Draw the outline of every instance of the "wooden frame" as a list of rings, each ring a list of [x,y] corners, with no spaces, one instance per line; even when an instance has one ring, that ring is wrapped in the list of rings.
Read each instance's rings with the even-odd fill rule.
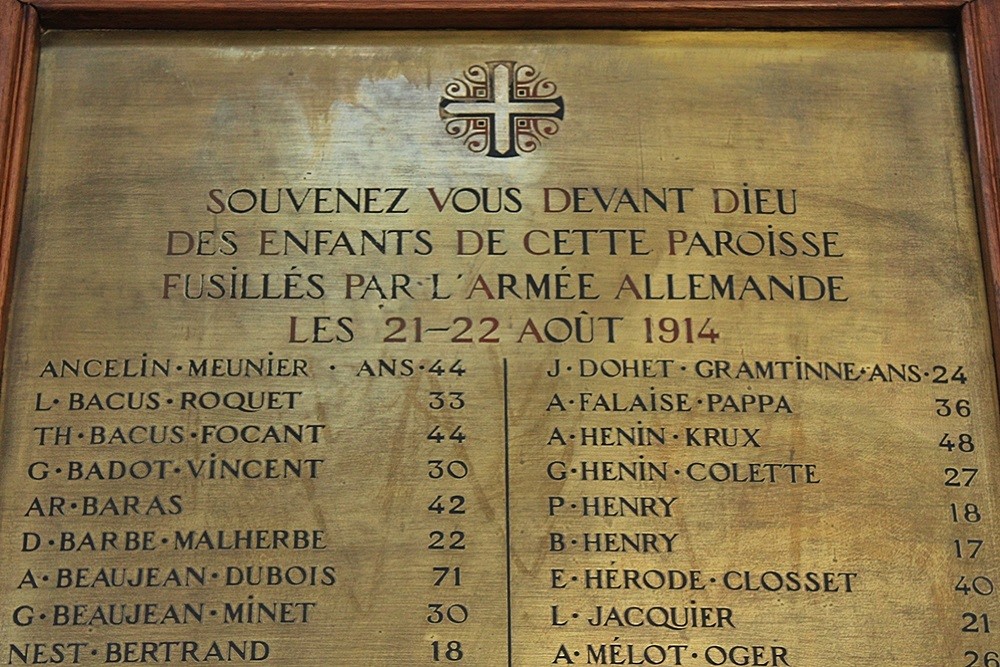
[[[0,177],[0,339],[5,340],[11,278],[29,136],[34,77],[42,29],[280,29],[523,28],[806,28],[943,28],[955,30],[963,69],[970,140],[995,353],[1000,349],[1000,0],[493,0],[395,0],[383,3],[373,0],[0,0],[0,140],[3,146]]]

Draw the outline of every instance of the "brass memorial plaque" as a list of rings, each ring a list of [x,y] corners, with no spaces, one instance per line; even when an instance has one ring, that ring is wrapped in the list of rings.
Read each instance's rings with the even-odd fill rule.
[[[0,635],[3,665],[258,663],[293,667],[365,665],[639,665],[821,667],[1000,666],[997,396],[956,55],[944,32],[658,32],[141,34],[51,32],[44,34],[3,387],[0,525]]]

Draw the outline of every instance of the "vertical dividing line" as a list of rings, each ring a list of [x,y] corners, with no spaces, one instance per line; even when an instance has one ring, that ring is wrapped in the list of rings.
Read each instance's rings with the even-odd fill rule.
[[[508,359],[503,358],[503,413],[504,437],[505,503],[506,569],[507,639],[508,667],[513,667],[513,644],[511,591],[511,521],[510,498],[510,441]]]

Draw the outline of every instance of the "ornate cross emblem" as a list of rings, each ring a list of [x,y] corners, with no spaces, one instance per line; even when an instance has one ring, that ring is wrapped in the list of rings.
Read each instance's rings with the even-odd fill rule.
[[[514,61],[490,61],[469,67],[461,78],[454,79],[447,85],[439,106],[439,112],[448,134],[463,140],[467,148],[474,152],[483,153],[490,157],[507,158],[534,151],[538,146],[541,139],[553,136],[559,129],[558,121],[564,118],[564,104],[562,96],[556,96],[556,85],[544,78],[530,65],[520,65]]]

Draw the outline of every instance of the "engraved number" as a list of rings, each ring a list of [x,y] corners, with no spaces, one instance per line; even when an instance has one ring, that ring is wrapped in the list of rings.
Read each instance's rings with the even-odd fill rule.
[[[955,586],[955,590],[967,596],[974,593],[981,596],[988,596],[993,594],[994,590],[994,585],[991,579],[985,576],[976,576],[970,579],[963,575],[959,579]]]
[[[433,572],[438,575],[433,586],[438,587],[446,585],[452,585],[458,587],[462,586],[461,572],[461,568],[457,566],[453,567],[443,566],[432,567]]]
[[[964,467],[960,469],[949,467],[945,469],[946,479],[944,485],[950,487],[968,487],[972,486],[974,480],[979,471],[979,468]]]
[[[456,479],[463,479],[468,475],[469,471],[468,465],[463,460],[453,460],[446,463],[444,460],[438,459],[426,461],[429,467],[428,476],[432,479],[441,479],[446,475],[451,478]]]
[[[954,542],[956,553],[956,558],[961,559],[976,559],[978,554],[984,543],[983,539],[956,539]]]
[[[446,621],[453,624],[460,624],[466,622],[469,616],[469,612],[467,607],[461,604],[455,604],[447,605],[440,603],[430,603],[427,605],[430,612],[427,617],[427,623],[438,624]]]
[[[452,531],[448,535],[443,531],[436,530],[430,532],[429,536],[431,540],[427,548],[431,550],[462,550],[466,549],[465,540],[465,533],[461,531]]]
[[[465,506],[466,498],[461,495],[452,495],[446,501],[442,495],[438,495],[428,506],[428,511],[440,514],[466,514]]]
[[[948,417],[954,415],[961,417],[969,417],[972,413],[970,401],[966,399],[962,399],[954,400],[937,398],[935,402],[937,406],[936,414],[941,417]]]
[[[440,641],[432,641],[432,650],[433,660],[436,662],[442,661],[442,656],[445,661],[454,662],[461,661],[463,657],[462,644],[458,641],[448,641],[443,648]]]
[[[952,521],[956,523],[978,523],[982,518],[981,512],[976,504],[971,503],[967,503],[961,506],[956,503],[951,503],[950,507],[951,511]]]
[[[975,633],[990,633],[990,627],[987,613],[978,614],[971,612],[966,612],[961,615],[964,622],[962,628],[962,632]]]
[[[976,651],[967,651],[963,654],[969,661],[964,667],[1000,667],[1000,654],[996,651],[987,651],[981,654]]]

